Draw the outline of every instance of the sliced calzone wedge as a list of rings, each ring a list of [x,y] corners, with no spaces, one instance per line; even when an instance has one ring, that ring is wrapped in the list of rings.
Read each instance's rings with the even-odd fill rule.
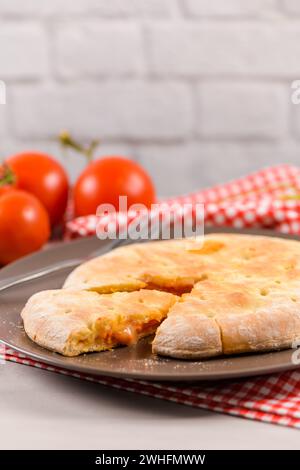
[[[121,247],[106,254],[90,260],[79,266],[68,275],[63,287],[69,289],[77,289],[92,290],[101,293],[109,293],[117,291],[134,291],[142,288],[162,290],[178,294],[190,291],[196,282],[202,279],[208,269],[215,270],[220,266],[218,261],[213,255],[223,248],[224,243],[219,241],[198,239],[194,239],[157,241]]]
[[[153,333],[164,318],[171,307],[177,300],[176,295],[153,290],[142,290],[134,292],[124,292],[101,295],[95,292],[67,290],[49,290],[34,294],[28,301],[21,314],[27,335],[36,343],[46,348],[67,356],[74,356],[87,352],[108,350],[119,345],[130,345],[136,343],[138,339]]]
[[[300,283],[293,281],[283,283],[277,280],[273,281],[258,278],[254,279],[241,276],[236,273],[227,273],[226,277],[219,276],[197,283],[191,293],[183,296],[180,301],[171,308],[167,318],[158,329],[153,344],[153,352],[163,355],[180,358],[196,358],[209,357],[222,354],[235,354],[239,353],[285,349],[291,347],[294,341],[300,339]]]
[[[133,291],[143,288],[148,288],[162,290],[181,295],[191,291],[195,284],[211,274],[225,272],[236,272],[242,274],[246,277],[260,277],[285,280],[300,279],[300,245],[298,241],[281,239],[272,237],[231,234],[212,234],[204,237],[175,240],[169,240],[130,245],[116,249],[104,255],[85,262],[70,273],[64,284],[64,288],[96,291],[100,293],[109,293],[119,291]]]

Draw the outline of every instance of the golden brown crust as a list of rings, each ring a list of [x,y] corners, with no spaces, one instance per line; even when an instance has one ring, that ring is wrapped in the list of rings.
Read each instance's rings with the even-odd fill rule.
[[[190,355],[195,358],[208,357],[218,354],[234,354],[248,352],[285,349],[291,347],[294,341],[300,338],[300,283],[292,281],[288,285],[261,279],[256,280],[247,278],[236,273],[229,274],[225,277],[217,272],[211,279],[197,283],[191,293],[183,296],[181,301],[171,308],[167,318],[158,329],[153,348],[154,352],[173,357],[186,357]],[[209,326],[205,324],[206,334],[202,331],[202,343],[198,342],[198,350],[195,346],[195,335],[197,318],[202,322],[203,317],[213,322],[219,332],[222,346],[219,352],[210,347],[213,335],[208,335]],[[190,330],[185,329],[187,335],[182,339],[183,333],[182,322],[190,324]]]
[[[300,242],[278,238],[229,234],[213,234],[207,236],[202,244],[202,238],[137,244],[121,248],[83,264],[74,270],[65,281],[64,296],[75,296],[74,292],[88,291],[78,296],[92,295],[98,309],[98,298],[110,298],[108,293],[119,292],[114,296],[135,294],[139,289],[151,289],[181,294],[185,293],[177,304],[170,307],[168,317],[158,329],[153,345],[153,352],[173,357],[192,358],[210,357],[214,355],[288,348],[294,340],[300,338]],[[27,329],[34,340],[47,347],[56,344],[52,349],[74,354],[74,346],[66,337],[66,331],[79,328],[84,338],[85,331],[77,318],[62,319],[61,313],[46,320],[40,308],[40,315],[28,317]],[[103,317],[98,325],[105,323]],[[104,345],[97,344],[98,350]],[[64,346],[67,341],[69,350]],[[96,291],[104,296],[89,291]],[[96,346],[89,346],[91,351]]]
[[[214,319],[199,313],[199,304],[196,299],[189,299],[184,302],[179,302],[175,304],[165,321],[159,327],[152,345],[152,351],[155,353],[176,358],[182,358],[186,359],[208,357],[214,356],[222,354],[222,344],[219,326]],[[182,307],[184,312],[182,315]]]
[[[220,328],[222,336],[223,350],[223,354],[235,354],[239,353],[276,350],[285,349],[293,346],[294,341],[300,338],[300,313],[299,304],[297,307],[292,305],[288,302],[282,301],[282,304],[271,304],[260,310],[243,314],[239,316],[233,315],[221,315],[214,317]]]
[[[160,289],[169,290],[173,289],[179,292],[187,292],[204,276],[214,273],[232,273],[236,272],[246,277],[255,277],[286,280],[300,279],[300,242],[272,237],[228,234],[214,234],[205,236],[204,244],[201,238],[197,239],[178,240],[151,242],[144,244],[135,244],[117,249],[107,254],[84,263],[73,271],[67,278],[64,285],[65,288],[94,290],[100,293],[106,293],[118,291],[131,291],[150,286]]]
[[[146,283],[139,278],[140,266],[142,261],[140,257],[136,255],[135,251],[134,251],[131,246],[117,249],[104,255],[85,262],[70,273],[65,282],[63,287],[74,290],[92,290],[101,293],[110,293],[120,291],[134,291],[146,287]]]
[[[117,249],[105,255],[94,259],[83,264],[77,268],[69,275],[64,284],[63,288],[95,290],[100,293],[116,291],[129,291],[149,287],[161,290],[183,292],[190,291],[196,281],[201,280],[208,267],[217,269],[217,261],[213,260],[213,242],[206,243],[205,250],[202,252],[202,240],[190,240],[177,240],[150,242],[146,244],[137,244]],[[215,249],[219,250],[219,243]],[[194,253],[191,248],[195,249]]]
[[[171,306],[177,301],[177,297],[171,294],[162,292],[142,290],[136,292],[107,294],[100,295],[96,293],[87,291],[57,290],[39,292],[32,296],[28,301],[21,314],[25,330],[29,337],[39,345],[67,356],[75,356],[85,352],[100,351],[120,345],[126,345],[134,343],[140,338],[154,332],[159,324],[165,317]]]

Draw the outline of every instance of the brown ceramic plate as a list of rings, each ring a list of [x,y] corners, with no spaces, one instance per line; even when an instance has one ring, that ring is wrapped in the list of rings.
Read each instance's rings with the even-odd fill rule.
[[[71,269],[65,269],[57,273],[49,274],[41,278],[24,283],[0,293],[0,341],[9,346],[33,358],[52,365],[94,375],[104,375],[128,378],[137,378],[147,380],[184,381],[214,380],[274,373],[296,368],[291,359],[293,350],[289,350],[277,352],[214,358],[209,360],[189,361],[162,358],[154,356],[151,352],[151,338],[144,339],[136,346],[119,348],[112,351],[97,353],[92,353],[72,358],[68,358],[39,347],[28,338],[23,330],[20,312],[26,301],[32,294],[41,290],[57,288],[61,287],[65,277]],[[108,242],[102,242],[95,238],[88,238],[67,243],[59,243],[49,249],[24,258],[0,270],[0,282],[12,276],[28,273],[29,270],[44,268],[54,263],[80,257],[85,257]],[[266,231],[238,231],[259,235],[280,236],[276,232]],[[223,229],[211,229],[206,232],[227,231]],[[298,238],[293,236],[282,236],[286,238]]]

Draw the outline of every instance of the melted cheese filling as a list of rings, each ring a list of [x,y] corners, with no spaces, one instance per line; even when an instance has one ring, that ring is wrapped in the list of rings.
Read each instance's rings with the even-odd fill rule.
[[[92,349],[97,350],[110,349],[119,345],[129,346],[137,343],[139,339],[154,333],[163,319],[162,317],[158,319],[151,319],[147,322],[143,321],[119,322],[121,323],[114,322],[114,324],[107,325],[104,329],[102,325],[100,327],[95,325],[93,329],[87,334],[82,332],[72,335],[71,342],[75,347],[80,345],[86,352]]]

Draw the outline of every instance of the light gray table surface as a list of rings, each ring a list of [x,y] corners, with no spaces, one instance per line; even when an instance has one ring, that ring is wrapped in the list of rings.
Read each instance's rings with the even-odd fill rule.
[[[0,449],[179,449],[300,449],[300,431],[275,425],[267,424],[210,412],[117,390],[49,372],[13,363],[0,364]]]

